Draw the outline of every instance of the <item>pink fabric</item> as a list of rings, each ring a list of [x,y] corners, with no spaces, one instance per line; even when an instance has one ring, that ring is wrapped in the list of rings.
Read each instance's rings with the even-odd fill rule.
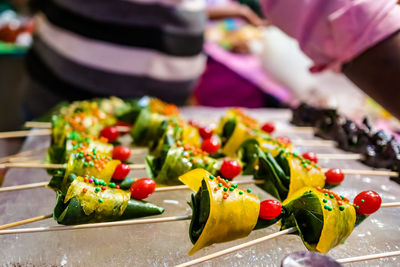
[[[330,68],[337,71],[341,70],[342,64],[351,60],[369,48],[373,46],[397,31],[400,30],[400,6],[396,5],[397,0],[262,0],[263,10],[269,21],[276,25],[289,35],[297,39],[303,52],[313,60],[315,65],[311,70],[320,71],[326,68]]]
[[[244,55],[231,53],[223,49],[216,44],[208,42],[204,44],[204,50],[208,56],[219,62],[246,80],[253,84],[264,92],[273,96],[283,102],[288,102],[293,99],[292,92],[271,77],[263,68],[259,58],[252,55]]]

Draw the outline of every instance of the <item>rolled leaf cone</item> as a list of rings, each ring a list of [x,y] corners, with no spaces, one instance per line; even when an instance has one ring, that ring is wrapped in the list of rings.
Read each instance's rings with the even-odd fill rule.
[[[81,158],[76,154],[71,154],[67,166],[62,184],[62,188],[67,184],[67,180],[70,174],[74,174],[78,176],[85,176],[83,175],[93,176],[103,180],[107,183],[109,183],[115,170],[117,165],[121,164],[121,161],[112,159],[107,162],[103,168],[98,169],[94,166],[89,166],[91,165],[85,166],[84,163],[86,162],[85,158]],[[103,157],[100,153],[96,156]]]
[[[281,201],[282,201],[289,197],[297,191],[305,186],[316,187],[324,187],[325,183],[325,175],[318,166],[313,165],[310,163],[306,163],[295,153],[285,152],[281,151],[275,158],[269,152],[265,153],[260,150],[258,152],[259,159],[258,160],[258,170],[255,172],[254,179],[259,180],[263,180],[264,184],[259,184],[258,186]]]
[[[259,134],[257,137],[248,139],[242,143],[238,151],[238,157],[242,163],[243,167],[243,174],[250,175],[254,174],[258,166],[259,148],[264,152],[269,152],[274,158],[282,151],[287,151],[292,152],[293,148],[291,144],[283,144],[267,135]]]
[[[83,177],[77,177],[70,185],[65,195],[59,191],[57,194],[57,203],[54,210],[54,218],[58,223],[68,225],[88,223],[114,221],[141,217],[155,215],[163,213],[164,209],[148,202],[130,199],[130,192],[105,186],[105,191],[93,183],[89,183],[85,182]]]
[[[158,184],[168,185],[172,185],[181,184],[178,178],[182,175],[191,170],[197,168],[203,168],[210,172],[214,174],[218,174],[221,164],[221,162],[215,159],[205,156],[201,154],[190,156],[189,151],[185,151],[183,147],[176,147],[169,149],[164,158],[158,158],[151,156],[146,156],[146,165],[151,178],[154,178]]]
[[[282,203],[286,214],[282,218],[282,230],[292,227],[296,227],[298,231],[298,235],[302,238],[303,242],[307,248],[312,251],[316,251],[322,253],[326,253],[331,249],[340,244],[351,234],[355,226],[356,220],[356,212],[354,207],[347,199],[343,199],[332,193],[325,193],[321,190],[311,187],[304,187],[293,194]]]
[[[189,235],[194,246],[190,251],[188,255],[192,255],[199,250],[215,243],[220,243],[242,238],[248,236],[257,224],[260,206],[258,198],[254,195],[240,189],[234,188],[230,189],[226,192],[219,186],[220,180],[203,169],[195,169],[183,175],[179,178],[181,182],[187,185],[193,190],[197,192],[196,195],[192,195],[192,200],[190,204],[193,210],[192,220],[189,231]]]
[[[139,114],[135,124],[131,131],[131,135],[133,139],[134,144],[140,146],[149,146],[160,138],[164,133],[169,119],[165,116],[157,113],[153,113],[148,109],[143,109]]]

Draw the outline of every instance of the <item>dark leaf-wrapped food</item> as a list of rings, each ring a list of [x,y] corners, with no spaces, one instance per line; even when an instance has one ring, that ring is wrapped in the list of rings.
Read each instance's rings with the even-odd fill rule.
[[[109,183],[107,187],[102,180],[80,177],[76,177],[70,184],[65,194],[59,191],[57,194],[57,203],[54,212],[54,218],[58,223],[68,225],[101,222],[114,221],[141,217],[155,215],[163,213],[164,209],[148,202],[130,199],[130,192],[115,188],[115,184]]]

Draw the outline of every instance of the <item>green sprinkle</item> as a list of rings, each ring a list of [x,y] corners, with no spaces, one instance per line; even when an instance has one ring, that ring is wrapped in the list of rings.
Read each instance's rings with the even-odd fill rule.
[[[340,195],[340,197],[343,201],[344,197],[344,196]]]
[[[229,188],[225,187],[223,189],[225,192],[229,190],[227,189]]]
[[[218,186],[221,187],[222,187],[222,183],[219,183]]]
[[[107,183],[104,181],[103,181],[100,183],[104,186],[107,186]]]
[[[215,177],[215,176],[211,174],[210,176],[209,174],[209,177],[212,181]]]
[[[335,195],[331,194],[328,196],[333,199],[335,197],[333,196]]]
[[[100,190],[99,186],[98,188],[97,186],[95,189],[96,192],[99,192]]]
[[[304,161],[308,164],[311,164],[311,161],[307,159]]]
[[[193,157],[189,157],[189,161],[193,161],[195,159]]]
[[[303,165],[304,168],[307,168],[308,166],[307,162],[306,164],[305,162]]]
[[[89,162],[89,166],[92,167],[94,166],[94,162],[90,161],[92,162]]]
[[[73,150],[76,150],[78,147],[78,145],[74,145],[73,148]]]
[[[108,157],[108,158],[111,162],[112,158],[112,157]]]
[[[233,186],[228,189],[231,191],[233,191],[235,188]]]
[[[339,206],[340,211],[342,211],[346,208],[344,206]]]
[[[100,198],[98,199],[99,203],[103,203],[103,199]]]
[[[99,181],[96,177],[94,180],[95,185],[99,185]]]
[[[323,199],[323,202],[325,203],[329,202],[325,199]]]
[[[110,182],[108,186],[112,188],[115,188],[116,184],[114,182]]]
[[[364,203],[366,201],[363,199],[361,199],[361,202]]]
[[[95,156],[96,153],[96,148],[92,148],[94,149],[92,151]]]
[[[297,158],[299,156],[298,153],[294,152],[293,154],[294,155],[292,156]]]
[[[242,195],[243,193],[243,191],[239,191],[239,194]]]
[[[229,180],[227,179],[224,180],[226,181],[224,182],[229,183]]]
[[[98,158],[96,157],[98,156],[93,155],[95,156],[92,156],[93,160]]]
[[[325,193],[325,196],[328,196],[328,193]]]
[[[329,205],[324,205],[324,208],[330,211],[332,210],[332,207],[328,206]]]
[[[320,166],[318,164],[314,164],[314,167],[317,168]]]
[[[232,184],[232,187],[237,188],[238,184]]]
[[[81,152],[79,153],[78,154],[78,158],[83,158],[83,153]]]
[[[88,162],[85,161],[83,164],[84,167],[87,167],[88,166]]]
[[[248,193],[251,193],[251,189],[249,187],[247,190]]]
[[[356,208],[357,209],[361,208],[357,205]]]
[[[288,156],[289,158],[290,153],[288,152],[285,153],[287,158]]]

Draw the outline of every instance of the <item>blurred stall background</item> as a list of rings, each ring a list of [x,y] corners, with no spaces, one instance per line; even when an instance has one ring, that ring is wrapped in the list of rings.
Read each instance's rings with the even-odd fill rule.
[[[221,20],[210,20],[205,31],[204,52],[207,56],[207,66],[194,91],[193,96],[187,104],[192,105],[200,105],[216,107],[237,106],[252,108],[266,107],[285,108],[296,106],[302,100],[314,105],[336,107],[343,113],[354,120],[361,120],[367,113],[377,123],[378,127],[398,131],[399,125],[397,121],[364,94],[341,74],[329,72],[318,74],[310,74],[309,69],[311,62],[300,50],[296,42],[278,29],[272,26],[255,26],[250,24],[248,19],[235,17]],[[34,30],[34,24],[27,10],[27,1],[0,1],[0,131],[20,129],[24,119],[24,112],[22,108],[24,68],[24,56],[32,41],[31,34]],[[254,12],[261,14],[256,0],[243,0],[239,2],[248,4]],[[218,0],[207,0],[208,6],[230,5],[232,1]]]

